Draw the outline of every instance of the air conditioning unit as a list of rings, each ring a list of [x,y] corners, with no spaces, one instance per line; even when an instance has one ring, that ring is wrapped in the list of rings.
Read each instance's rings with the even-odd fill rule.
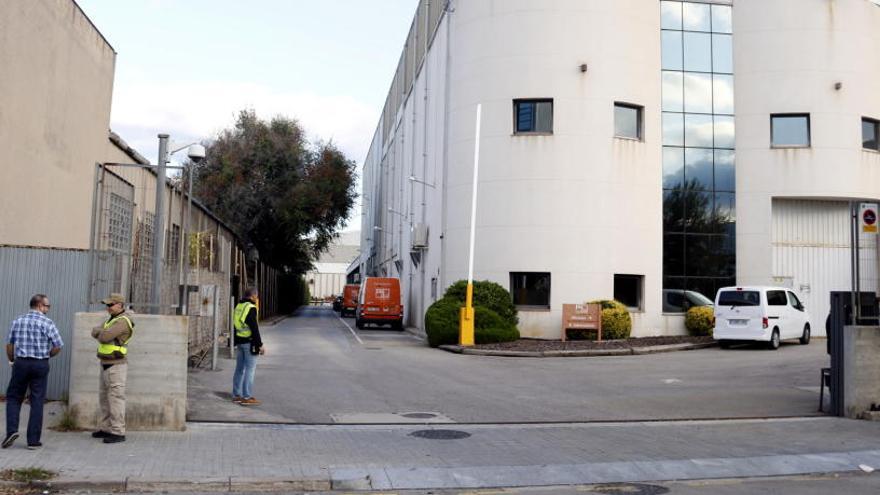
[[[428,238],[429,232],[428,225],[423,223],[417,223],[412,226],[411,236],[412,240],[412,249],[428,249]]]

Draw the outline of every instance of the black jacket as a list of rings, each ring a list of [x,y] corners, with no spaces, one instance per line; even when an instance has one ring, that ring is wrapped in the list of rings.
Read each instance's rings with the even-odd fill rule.
[[[257,318],[257,312],[256,308],[252,308],[245,318],[245,323],[251,330],[251,337],[240,337],[236,334],[233,341],[235,346],[246,343],[250,343],[251,345],[252,351],[257,350],[263,345],[259,329]]]

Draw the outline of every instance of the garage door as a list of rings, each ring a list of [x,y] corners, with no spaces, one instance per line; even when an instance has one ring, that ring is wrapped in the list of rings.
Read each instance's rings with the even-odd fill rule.
[[[850,234],[850,215],[848,202],[780,199],[773,199],[771,236],[773,255],[773,274],[775,283],[792,288],[798,293],[812,316],[814,335],[825,335],[824,322],[829,310],[829,292],[834,291],[851,291]],[[860,239],[861,287],[862,291],[877,291],[877,236],[863,235]]]

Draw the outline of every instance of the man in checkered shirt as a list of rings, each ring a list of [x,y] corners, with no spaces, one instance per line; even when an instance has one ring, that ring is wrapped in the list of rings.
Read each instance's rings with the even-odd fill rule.
[[[6,352],[12,372],[6,395],[6,435],[1,445],[4,449],[10,447],[19,436],[18,430],[21,405],[26,391],[30,387],[30,410],[27,432],[28,449],[37,449],[42,446],[41,437],[43,414],[43,404],[45,399],[49,372],[49,358],[58,354],[63,344],[57,328],[52,320],[45,316],[51,307],[47,295],[37,294],[30,299],[30,311],[14,320],[11,325],[7,339]]]

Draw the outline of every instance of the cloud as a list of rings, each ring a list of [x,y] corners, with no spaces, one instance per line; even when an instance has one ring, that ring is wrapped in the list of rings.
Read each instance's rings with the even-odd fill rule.
[[[157,133],[168,133],[174,141],[182,144],[212,138],[220,131],[231,126],[238,112],[244,109],[253,109],[262,119],[280,115],[297,119],[308,133],[310,140],[333,141],[349,158],[361,164],[368,151],[379,116],[380,110],[348,96],[334,95],[322,95],[310,92],[284,92],[259,84],[239,82],[149,82],[142,80],[127,84],[117,78],[112,111],[111,126],[132,146],[154,162],[157,151]],[[348,228],[360,228],[360,206],[350,216]],[[175,156],[177,162],[185,156]]]

